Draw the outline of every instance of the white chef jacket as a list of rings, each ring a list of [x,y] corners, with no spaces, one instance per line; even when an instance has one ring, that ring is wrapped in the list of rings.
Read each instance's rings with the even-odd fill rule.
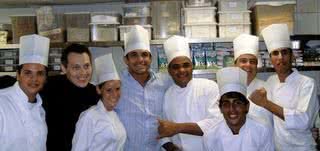
[[[279,106],[283,107],[284,117],[284,121],[277,116],[273,115],[274,123],[274,127],[275,141],[277,150],[282,151],[310,151],[315,150],[315,146],[316,144],[312,136],[311,129],[314,125],[315,119],[319,109],[319,104],[318,99],[316,95],[316,88],[315,83],[313,79],[306,76],[300,74],[297,70],[293,69],[293,73],[290,74],[285,80],[285,82],[281,83],[280,82],[277,75],[270,76],[267,82],[267,89],[268,99],[272,101]]]
[[[267,124],[272,127],[273,125],[273,114],[269,111],[266,109],[255,104],[249,99],[248,99],[250,102],[250,104],[248,116],[250,116],[257,119],[258,120]],[[254,78],[248,86],[247,89],[247,96],[249,97],[253,91],[254,91],[261,88],[265,88],[265,82],[257,78]]]
[[[247,116],[245,124],[241,128],[238,135],[234,135],[231,130],[228,126],[225,120],[222,121],[213,128],[206,134],[204,136],[204,140],[207,151],[274,151],[275,149],[273,138],[272,128]]]
[[[213,81],[205,79],[201,79],[193,78],[187,85],[185,88],[182,88],[175,84],[174,84],[166,91],[163,109],[164,109],[164,118],[168,120],[173,121],[178,123],[193,122],[197,123],[205,134],[213,125],[217,123],[216,119],[220,121],[222,119],[222,115],[220,111],[218,106],[219,92],[218,85]],[[178,134],[171,138],[172,142],[177,145],[185,151],[200,151],[204,150],[203,137],[199,136],[184,134]]]
[[[76,130],[72,142],[72,151],[122,151],[126,138],[126,133],[124,127],[120,121],[117,115],[114,111],[107,111],[104,106],[101,100],[96,104],[98,105],[93,106],[86,110],[87,111],[82,112],[76,125]]]
[[[7,88],[0,91],[0,151],[46,151],[47,127],[45,120],[45,112],[41,105],[42,105],[42,100],[39,94],[36,95],[36,103],[29,103],[28,98],[22,90],[17,81],[13,86]]]

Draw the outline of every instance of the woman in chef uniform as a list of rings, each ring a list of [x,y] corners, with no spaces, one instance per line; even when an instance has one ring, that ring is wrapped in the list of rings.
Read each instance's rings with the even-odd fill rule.
[[[95,59],[95,64],[98,82],[96,87],[97,91],[101,98],[96,105],[83,112],[80,116],[78,121],[76,125],[76,130],[73,138],[72,145],[72,151],[122,151],[126,138],[126,133],[124,128],[117,115],[113,110],[117,104],[119,100],[120,96],[120,85],[121,87],[120,79],[116,70],[111,53],[106,55],[102,56]]]

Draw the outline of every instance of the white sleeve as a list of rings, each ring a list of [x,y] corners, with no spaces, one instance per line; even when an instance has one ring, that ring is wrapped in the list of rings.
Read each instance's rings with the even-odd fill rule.
[[[207,115],[205,119],[202,120],[197,122],[197,124],[201,129],[204,134],[205,134],[220,121],[224,119],[223,118],[219,108],[219,101],[218,99],[220,98],[218,86],[215,83],[215,85],[211,87],[211,89],[208,93],[207,97],[208,99],[206,103],[206,115]]]
[[[275,144],[273,134],[273,129],[270,127],[269,126],[267,130],[266,130],[264,135],[262,136],[265,136],[261,138],[264,138],[260,140],[262,140],[261,142],[262,146],[261,147],[261,151],[275,151]]]
[[[89,150],[89,146],[91,142],[93,137],[92,135],[94,127],[94,124],[90,117],[82,114],[84,113],[82,113],[76,125],[76,128],[75,133],[73,137],[72,144],[72,151],[87,151]]]
[[[166,113],[167,110],[166,105],[166,101],[167,93],[165,93],[163,107],[162,117],[165,121],[166,120],[168,119]],[[161,146],[167,143],[172,141],[171,140],[171,139],[167,137],[166,137],[164,138],[163,138],[158,141],[161,147],[163,147]]]
[[[305,83],[303,83],[301,90],[300,88],[300,93],[299,95],[297,108],[293,109],[284,108],[283,111],[284,111],[285,125],[287,129],[301,129],[306,130],[311,128],[314,126],[314,122],[317,114],[319,110],[319,104],[318,99],[316,93],[316,88],[313,80],[309,80]]]

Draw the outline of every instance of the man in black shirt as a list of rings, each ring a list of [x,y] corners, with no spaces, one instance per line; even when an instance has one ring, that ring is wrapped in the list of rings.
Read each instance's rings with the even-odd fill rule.
[[[47,150],[58,151],[70,151],[72,144],[72,138],[75,130],[75,126],[79,116],[81,112],[87,109],[98,102],[98,96],[96,92],[95,86],[89,83],[92,75],[92,65],[91,54],[89,50],[86,46],[78,44],[72,44],[63,51],[61,59],[61,68],[64,75],[53,76],[48,78],[48,82],[45,87],[42,93],[43,98],[44,102],[44,107],[46,111],[48,129]]]

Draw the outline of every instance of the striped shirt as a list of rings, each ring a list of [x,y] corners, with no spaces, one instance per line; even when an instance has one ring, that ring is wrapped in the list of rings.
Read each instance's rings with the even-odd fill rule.
[[[173,83],[170,77],[166,74],[156,74],[150,71],[150,78],[144,87],[141,86],[138,81],[135,80],[127,70],[126,70],[121,73],[121,95],[120,100],[115,110],[118,113],[119,117],[125,128],[127,133],[127,138],[124,149],[126,151],[157,151],[161,149],[160,144],[156,138],[158,134],[157,129],[158,125],[157,118],[161,118],[162,114],[162,108],[163,104],[164,94],[167,88]]]

